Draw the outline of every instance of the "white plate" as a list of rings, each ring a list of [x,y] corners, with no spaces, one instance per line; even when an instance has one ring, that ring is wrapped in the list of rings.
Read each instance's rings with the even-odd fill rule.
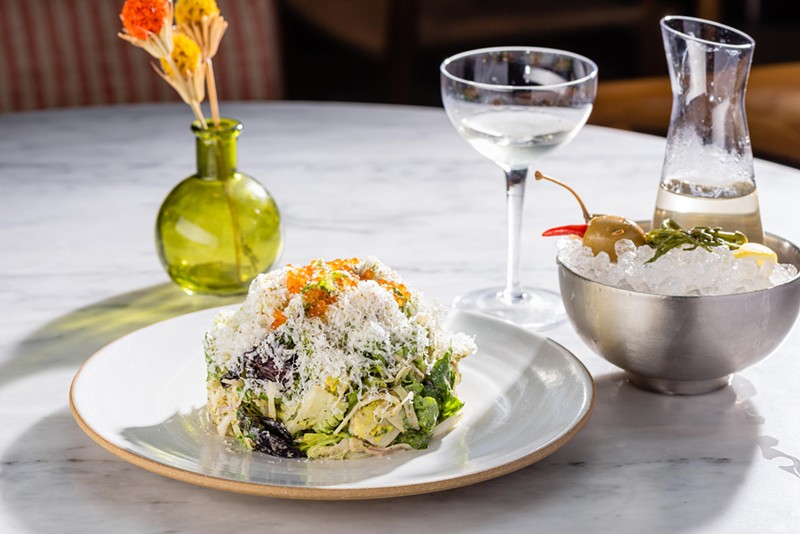
[[[451,432],[433,441],[427,451],[397,451],[388,456],[342,461],[284,459],[240,450],[236,444],[215,434],[205,418],[205,365],[201,341],[218,309],[189,314],[143,328],[102,348],[83,365],[73,380],[70,396],[72,413],[83,430],[100,445],[130,463],[171,478],[207,487],[250,494],[303,499],[362,499],[409,495],[459,487],[510,473],[546,457],[570,440],[586,422],[594,405],[594,384],[588,371],[570,352],[550,340],[497,319],[461,312],[452,312],[445,326],[474,335],[479,351],[461,362],[462,380],[457,392],[465,404],[461,419]]]

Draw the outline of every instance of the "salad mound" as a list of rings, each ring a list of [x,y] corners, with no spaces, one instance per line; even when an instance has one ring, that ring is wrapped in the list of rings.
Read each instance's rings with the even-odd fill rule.
[[[220,312],[204,338],[209,416],[219,434],[233,436],[248,449],[284,457],[333,458],[341,459],[381,453],[398,448],[425,449],[436,430],[455,420],[463,404],[453,392],[460,379],[458,361],[477,350],[473,341],[466,334],[445,332],[441,325],[441,311],[404,283],[398,274],[375,258],[316,261],[302,267],[291,266],[256,277],[240,310]]]

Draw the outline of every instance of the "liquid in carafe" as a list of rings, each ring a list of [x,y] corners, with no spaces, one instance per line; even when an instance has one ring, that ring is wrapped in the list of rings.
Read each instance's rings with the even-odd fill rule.
[[[741,231],[747,236],[749,241],[763,243],[763,234],[757,192],[754,183],[740,182],[718,191],[698,191],[698,186],[691,186],[691,192],[689,184],[673,180],[662,183],[658,189],[655,212],[653,218],[653,228],[658,227],[664,219],[671,219],[687,230],[696,226],[719,227],[728,231]]]
[[[747,125],[744,103],[745,88],[755,43],[750,36],[733,28],[693,17],[668,16],[660,21],[673,94],[673,103],[660,185],[658,190],[653,222],[655,228],[665,219],[670,218],[687,230],[695,226],[720,227],[726,231],[742,231],[750,241],[764,243],[754,174],[752,150]]]

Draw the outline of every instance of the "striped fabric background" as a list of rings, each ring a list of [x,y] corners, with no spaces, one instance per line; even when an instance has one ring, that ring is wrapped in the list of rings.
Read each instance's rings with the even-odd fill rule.
[[[174,91],[151,70],[151,58],[147,53],[119,39],[116,34],[121,28],[119,13],[125,0],[0,0],[0,112],[58,107],[180,100]],[[281,99],[283,95],[280,38],[275,0],[218,0],[221,13],[230,24],[214,62],[220,99],[224,101]]]

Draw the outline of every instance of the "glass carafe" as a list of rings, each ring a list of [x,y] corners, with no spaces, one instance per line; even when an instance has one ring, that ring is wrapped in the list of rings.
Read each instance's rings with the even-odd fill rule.
[[[698,225],[743,231],[751,241],[764,242],[753,168],[753,159],[744,106],[745,90],[755,43],[751,37],[735,29],[712,22],[689,17],[668,16],[661,20],[661,28],[670,73],[673,101],[666,151],[653,221],[655,227],[668,217],[687,229]]]
[[[179,183],[169,194],[160,208],[156,226],[156,242],[162,264],[174,282],[189,293],[224,295],[246,293],[252,279],[272,266],[279,256],[282,246],[281,218],[276,202],[264,186],[253,178],[237,170],[237,140],[243,124],[235,120],[222,118],[217,128],[210,121],[205,129],[196,122],[191,126],[196,138],[197,172]]]

